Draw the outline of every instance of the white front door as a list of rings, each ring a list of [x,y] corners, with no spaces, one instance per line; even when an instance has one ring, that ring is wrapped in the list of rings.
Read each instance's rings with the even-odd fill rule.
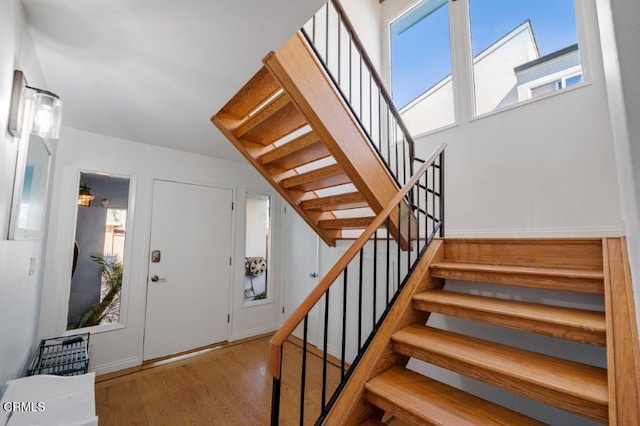
[[[154,184],[150,248],[151,252],[148,277],[146,318],[144,344],[144,361],[184,351],[227,340],[229,304],[232,215],[232,190],[226,189],[165,181],[155,179]]]

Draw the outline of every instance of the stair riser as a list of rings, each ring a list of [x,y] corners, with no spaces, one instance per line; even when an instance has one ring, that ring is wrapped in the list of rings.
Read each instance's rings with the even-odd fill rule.
[[[511,272],[502,274],[495,272],[490,273],[486,272],[481,272],[460,270],[444,269],[435,266],[431,266],[432,276],[439,278],[466,281],[509,285],[536,288],[584,293],[595,294],[603,294],[604,288],[603,280],[597,279],[574,278],[568,277],[554,277],[523,274],[518,274]]]
[[[474,321],[482,322],[494,325],[527,331],[578,342],[602,346],[606,346],[606,334],[602,332],[571,328],[564,326],[545,323],[531,319],[519,318],[515,318],[511,316],[504,316],[494,312],[488,313],[484,311],[467,309],[457,306],[444,306],[439,304],[414,300],[413,305],[415,309],[445,315],[453,316]]]
[[[606,422],[608,418],[608,406],[586,401],[567,394],[542,387],[534,383],[522,380],[515,376],[509,376],[497,371],[489,371],[477,365],[463,360],[451,358],[444,353],[436,353],[394,341],[391,346],[395,352],[406,356],[413,357],[449,370],[522,395],[601,422]]]
[[[448,239],[445,248],[445,259],[458,262],[470,263],[552,267],[602,270],[602,239],[542,239],[538,240],[506,239]]]

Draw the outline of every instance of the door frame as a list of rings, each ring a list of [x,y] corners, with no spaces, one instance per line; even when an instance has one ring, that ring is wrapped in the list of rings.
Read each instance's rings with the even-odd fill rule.
[[[188,179],[165,178],[165,177],[154,176],[150,180],[150,190],[148,214],[149,221],[148,225],[146,266],[144,304],[144,309],[142,309],[139,351],[141,361],[144,357],[144,342],[146,335],[146,321],[148,302],[149,266],[152,248],[151,243],[153,216],[154,194],[155,182],[159,181],[221,189],[231,191],[231,198],[234,205],[231,216],[229,256],[233,259],[235,251],[235,242],[237,231],[236,227],[237,197],[237,187],[226,184]],[[227,309],[232,318],[226,323],[225,334],[225,341],[229,341],[232,328],[233,312],[232,296],[235,279],[235,268],[231,266],[229,273],[229,285],[227,299]]]

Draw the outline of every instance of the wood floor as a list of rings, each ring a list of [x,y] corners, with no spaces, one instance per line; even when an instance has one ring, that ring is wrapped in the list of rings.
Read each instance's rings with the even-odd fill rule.
[[[272,380],[266,369],[269,337],[259,339],[221,349],[202,355],[100,382],[96,384],[96,407],[100,425],[268,425],[270,420]],[[299,400],[301,349],[294,344],[286,343],[284,349],[282,393],[280,420],[282,425],[299,424]],[[305,424],[313,424],[313,419],[317,418],[321,389],[321,359],[309,352],[307,363]],[[333,390],[339,381],[339,369],[331,364],[328,373],[328,389]]]

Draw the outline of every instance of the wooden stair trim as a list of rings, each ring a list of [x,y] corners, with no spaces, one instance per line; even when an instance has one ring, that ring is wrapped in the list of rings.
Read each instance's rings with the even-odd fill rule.
[[[605,301],[607,316],[607,352],[609,380],[609,424],[614,425],[640,424],[640,346],[638,342],[638,333],[632,283],[625,238],[604,238],[603,243],[603,250],[605,277]]]
[[[413,308],[436,313],[532,332],[579,342],[602,346],[606,346],[606,325],[604,312],[599,312],[517,301],[436,290],[431,290],[414,295]]]
[[[411,309],[412,297],[415,293],[429,289],[442,287],[443,281],[430,277],[429,264],[435,260],[440,260],[443,256],[443,240],[434,240],[429,246],[408,280],[361,360],[356,367],[338,399],[326,417],[324,425],[358,424],[377,413],[377,408],[367,402],[364,387],[365,383],[375,376],[395,365],[405,366],[409,358],[398,355],[392,351],[390,338],[394,332],[410,324],[417,322],[426,322],[430,314]]]
[[[322,230],[317,226],[317,222],[321,219],[317,216],[310,215],[300,207],[300,193],[296,191],[288,191],[283,188],[274,181],[271,174],[267,171],[263,165],[258,162],[256,158],[252,156],[246,148],[242,141],[237,138],[225,124],[224,119],[214,115],[211,119],[212,123],[227,137],[236,148],[247,160],[276,190],[280,195],[320,237],[328,246],[334,247],[340,234],[332,230]]]
[[[220,111],[218,115],[226,116],[235,120],[241,120],[244,118],[266,100],[275,94],[281,87],[279,83],[263,65],[258,72],[232,97]]]
[[[445,247],[445,259],[452,262],[498,265],[543,267],[567,269],[575,269],[602,270],[602,240],[597,238],[455,238],[447,238],[447,243]]]
[[[602,271],[569,269],[500,265],[491,265],[443,261],[431,266],[433,275],[439,278],[520,286],[599,294],[603,294],[603,285],[604,275]]]
[[[370,225],[375,217],[371,216],[372,217],[365,217],[345,218],[322,220],[318,223],[320,229],[363,229]]]
[[[401,367],[396,366],[375,377],[365,385],[368,400],[385,411],[410,424],[420,425],[428,424],[466,426],[477,425],[543,425],[543,423],[440,382]]]
[[[311,131],[266,153],[259,158],[260,164],[273,166],[285,169],[292,169],[329,156],[331,154],[315,132]]]
[[[393,350],[405,356],[414,357],[450,370],[522,395],[578,414],[605,423],[608,417],[607,373],[605,369],[565,360],[479,339],[421,325],[415,323],[395,333],[392,337]]]
[[[350,183],[349,177],[345,173],[341,165],[337,164],[326,166],[287,178],[281,180],[279,183],[284,189],[294,189],[306,191],[312,191],[329,187]]]
[[[352,192],[348,193],[340,194],[303,201],[301,206],[303,210],[312,210],[329,211],[353,209],[368,207],[368,205],[363,195],[359,192]]]
[[[399,191],[398,186],[367,139],[356,119],[352,115],[308,45],[300,34],[296,34],[277,52],[271,52],[263,61],[307,119],[311,127],[321,138],[331,154],[344,169],[351,182],[364,196],[372,210],[378,215]],[[404,250],[408,248],[408,237],[405,229],[401,229],[401,244]],[[403,206],[403,216],[410,217],[413,222],[415,218],[406,202]],[[391,216],[392,235],[396,235],[398,217]],[[417,229],[414,223],[411,229]]]

